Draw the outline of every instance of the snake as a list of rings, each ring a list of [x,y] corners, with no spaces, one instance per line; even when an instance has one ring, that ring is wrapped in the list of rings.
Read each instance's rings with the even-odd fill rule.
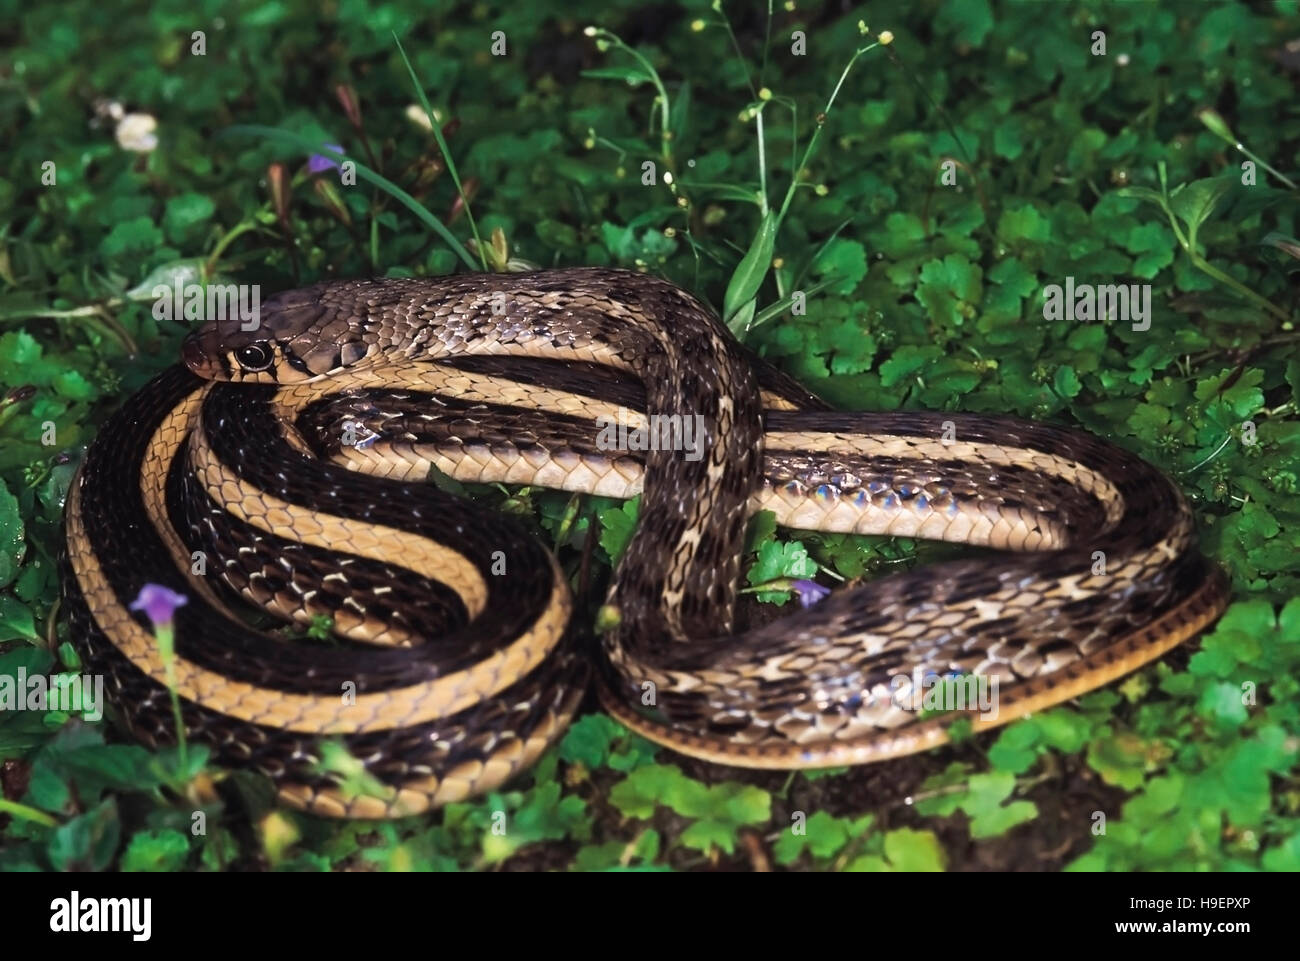
[[[1176,483],[1132,452],[1075,428],[980,412],[835,410],[740,342],[709,306],[663,278],[613,268],[565,268],[518,273],[333,280],[267,297],[253,320],[210,318],[184,340],[180,362],[162,372],[107,420],[88,450],[68,494],[60,566],[71,639],[84,663],[105,677],[110,704],[130,735],[148,745],[205,744],[215,764],[264,774],[282,803],[316,815],[361,818],[408,817],[494,790],[531,766],[561,737],[588,695],[629,730],[685,756],[742,768],[790,770],[840,767],[906,756],[950,741],[956,721],[980,732],[1072,699],[1135,671],[1210,626],[1228,603],[1226,576],[1197,550],[1194,517]],[[846,586],[759,627],[735,628],[747,532],[760,511],[785,529],[944,541],[984,550]],[[575,616],[574,581],[526,519],[459,495],[454,483],[520,485],[640,501],[594,620]],[[997,683],[994,709],[923,710],[902,692],[934,677]],[[168,653],[134,600],[147,583],[183,594]]]

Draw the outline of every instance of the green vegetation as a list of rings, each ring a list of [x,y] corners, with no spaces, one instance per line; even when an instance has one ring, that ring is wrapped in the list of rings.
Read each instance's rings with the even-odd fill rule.
[[[334,823],[275,809],[261,780],[208,767],[203,747],[153,753],[59,712],[0,711],[0,869],[219,870],[238,865],[284,870],[514,868],[660,870],[668,868],[1210,870],[1300,870],[1300,365],[1299,114],[1294,108],[1300,3],[1033,3],[941,0],[872,4],[839,17],[807,3],[661,6],[618,1],[523,4],[250,0],[234,18],[217,3],[159,0],[135,17],[87,0],[51,5],[0,0],[0,29],[12,39],[0,62],[0,514],[0,676],[79,670],[57,622],[55,566],[63,501],[81,450],[117,403],[173,359],[187,324],[153,317],[151,290],[160,281],[228,278],[274,291],[333,276],[435,274],[507,263],[617,265],[661,273],[710,301],[749,345],[844,408],[990,411],[1075,423],[1136,451],[1177,478],[1196,509],[1206,550],[1230,573],[1236,602],[1206,638],[1115,686],[953,747],[870,768],[784,775],[719,769],[659,750],[598,713],[581,717],[555,751],[505,792],[394,824]],[[792,579],[866,577],[952,555],[951,549],[900,540],[780,535],[761,517],[752,527],[746,585],[758,601],[787,602]],[[637,506],[536,491],[486,495],[535,523],[574,571],[595,515],[601,571],[628,540]],[[1150,329],[1112,319],[1045,319],[1043,292],[1071,277],[1081,283],[1151,283]],[[356,186],[306,166],[311,153],[357,163]]]

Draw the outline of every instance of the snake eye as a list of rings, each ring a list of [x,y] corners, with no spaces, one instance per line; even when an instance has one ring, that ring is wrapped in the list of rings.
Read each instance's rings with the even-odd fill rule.
[[[244,370],[252,372],[257,372],[265,370],[270,367],[273,359],[273,354],[268,345],[259,342],[242,347],[235,351],[235,358]]]

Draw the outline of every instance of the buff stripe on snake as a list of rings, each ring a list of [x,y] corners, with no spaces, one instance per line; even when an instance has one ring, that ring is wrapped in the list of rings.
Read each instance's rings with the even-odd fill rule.
[[[407,816],[493,789],[530,765],[563,733],[593,676],[602,705],[616,719],[654,741],[695,758],[755,768],[815,768],[884,760],[943,743],[954,716],[922,718],[896,700],[890,679],[919,670],[998,677],[998,713],[972,716],[975,730],[1002,724],[1111,682],[1195,635],[1223,611],[1227,582],[1195,549],[1192,515],[1174,483],[1134,455],[1082,432],[1006,417],[940,412],[837,413],[741,346],[705,307],[672,284],[636,273],[592,268],[518,274],[327,282],[264,302],[257,330],[211,321],[185,342],[184,363],[160,375],[110,419],[88,453],[68,499],[63,582],[74,642],[135,736],[152,745],[175,740],[165,667],[145,619],[127,608],[144,583],[161,583],[191,598],[176,614],[175,682],[189,739],[209,745],[218,764],[264,772],[287,804],[320,814],[359,817]],[[733,619],[747,519],[762,509],[790,528],[908,536],[1002,549],[1000,558],[952,561],[882,578],[760,628],[736,634]],[[461,481],[515,483],[642,499],[639,522],[613,574],[594,644],[574,619],[570,586],[555,558],[516,520],[445,493],[427,480],[433,467]],[[622,411],[638,426],[650,415],[690,418],[701,427],[695,450],[608,450],[596,419]],[[326,740],[339,740],[384,790],[348,791],[321,761]],[[336,636],[332,644],[288,637],[266,615],[305,624],[328,613]]]

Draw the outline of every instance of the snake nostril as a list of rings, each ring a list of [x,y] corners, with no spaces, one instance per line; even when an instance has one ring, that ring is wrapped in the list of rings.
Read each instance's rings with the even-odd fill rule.
[[[196,373],[203,373],[208,364],[207,354],[203,347],[199,333],[190,333],[183,342],[181,350],[182,361],[190,370]]]

